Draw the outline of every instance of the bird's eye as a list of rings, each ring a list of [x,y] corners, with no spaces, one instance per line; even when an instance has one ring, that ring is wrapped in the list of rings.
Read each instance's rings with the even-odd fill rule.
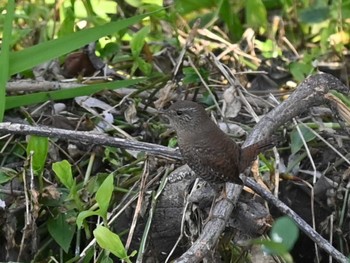
[[[183,111],[179,110],[177,110],[176,113],[179,117],[180,116],[183,114]]]

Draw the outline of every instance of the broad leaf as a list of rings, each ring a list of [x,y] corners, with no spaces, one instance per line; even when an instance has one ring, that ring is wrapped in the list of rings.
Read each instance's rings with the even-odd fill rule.
[[[131,262],[128,258],[125,248],[118,235],[112,232],[107,228],[103,226],[97,226],[93,233],[99,246],[104,249],[109,251],[119,258],[123,259],[127,262]]]
[[[50,218],[48,221],[48,230],[50,234],[53,238],[62,248],[66,253],[68,253],[70,246],[72,240],[75,233],[75,226],[73,225],[68,224],[66,220],[66,214],[60,214],[55,218]]]
[[[79,213],[77,219],[76,218],[76,223],[79,229],[80,227],[81,229],[84,219],[91,216],[98,216],[100,215],[98,211],[94,211],[86,210],[88,211],[83,211]]]
[[[299,230],[295,223],[289,217],[285,216],[276,220],[272,227],[270,234],[271,240],[283,244],[287,250],[288,251],[290,251],[293,247],[298,238],[299,234]]]
[[[113,191],[114,187],[113,182],[113,174],[110,174],[104,181],[99,188],[96,193],[96,201],[98,204],[100,209],[100,213],[105,219],[107,215],[107,210],[109,206],[109,204]]]
[[[296,128],[294,128],[290,135],[291,139],[291,150],[292,154],[294,154],[298,152],[303,146],[303,142]],[[299,125],[299,128],[303,137],[306,142],[308,142],[312,140],[317,136],[313,133],[307,128],[301,125]]]
[[[32,135],[31,135],[28,142],[27,147],[27,156],[28,156],[32,153],[33,153],[32,158],[32,162],[33,168],[36,174],[40,174],[42,171],[44,167],[46,160],[48,152],[48,139],[47,137],[43,137]]]
[[[62,160],[64,161],[54,163],[52,166],[52,168],[56,175],[60,181],[66,188],[71,189],[74,187],[74,181],[71,169],[71,166],[67,160]]]

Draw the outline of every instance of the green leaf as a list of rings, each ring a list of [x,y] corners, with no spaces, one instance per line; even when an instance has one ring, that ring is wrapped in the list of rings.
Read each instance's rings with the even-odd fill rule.
[[[72,240],[75,233],[75,226],[72,225],[67,223],[66,216],[68,214],[62,214],[62,213],[57,216],[57,218],[50,218],[48,221],[48,230],[50,234],[53,238],[61,247],[66,253],[68,253],[71,243]]]
[[[3,120],[5,109],[6,84],[9,78],[10,74],[10,63],[9,59],[10,55],[10,47],[12,36],[12,26],[15,10],[15,0],[11,0],[7,1],[6,12],[2,9],[3,16],[5,13],[5,20],[3,26],[2,39],[1,43],[0,64],[0,118],[0,122]]]
[[[107,228],[99,225],[96,228],[93,232],[94,236],[95,236],[96,240],[100,247],[111,252],[113,254],[119,258],[124,260],[127,262],[131,262],[128,257],[125,248],[118,235],[112,232]]]
[[[184,67],[183,70],[184,75],[183,82],[185,84],[191,84],[201,82],[201,80],[197,73],[196,72],[192,67]],[[201,68],[200,67],[198,71],[205,81],[206,80],[207,80],[209,76],[209,72],[205,69]]]
[[[113,182],[113,178],[114,180],[113,174],[110,174],[103,182],[99,188],[96,193],[96,201],[98,204],[100,209],[100,213],[105,219],[107,215],[108,206],[109,208],[109,203],[111,199],[114,187]]]
[[[152,65],[146,62],[146,61],[139,57],[138,57],[136,58],[135,59],[135,63],[136,63],[138,68],[147,76],[149,76],[151,74],[152,70]]]
[[[175,138],[171,138],[168,143],[168,147],[173,148],[175,148],[177,145],[177,139]]]
[[[17,175],[16,171],[13,170],[9,168],[4,167],[0,167],[0,184],[6,183],[7,182],[13,179]]]
[[[221,19],[225,21],[226,25],[228,28],[230,33],[231,39],[235,41],[239,41],[242,36],[244,30],[240,20],[239,17],[238,13],[235,13],[234,6],[229,0],[223,0],[219,10],[219,14]]]
[[[290,135],[291,139],[291,150],[292,154],[294,154],[298,152],[303,146],[303,142],[296,128],[294,128]],[[301,133],[303,136],[305,141],[307,142],[311,141],[316,138],[316,135],[311,131],[307,128],[301,125],[298,125],[299,128]]]
[[[330,18],[330,7],[326,6],[322,7],[312,7],[305,9],[299,11],[299,18],[302,23],[311,23],[309,24],[319,23],[324,21]]]
[[[83,211],[79,213],[76,220],[76,225],[77,223],[78,228],[82,228],[81,227],[85,218],[92,216],[98,216],[100,215],[98,211],[94,211],[86,210],[88,211]]]
[[[33,153],[32,157],[32,161],[33,169],[35,173],[40,174],[42,171],[44,167],[46,160],[48,152],[48,138],[46,137],[42,137],[34,135],[31,135],[28,142],[26,152],[27,150],[27,156],[30,156],[31,151]]]
[[[200,1],[196,0],[176,0],[178,1],[174,1],[175,5],[175,10],[182,14],[187,14],[194,11],[198,12],[199,10],[204,9],[209,9],[213,7],[215,7],[215,5],[217,1],[209,0],[204,0]]]
[[[313,70],[314,69],[311,63],[297,62],[293,62],[289,64],[289,67],[290,71],[295,79],[300,82],[304,80],[306,76],[308,76]]]
[[[147,26],[139,30],[133,37],[130,43],[131,47],[132,54],[134,58],[139,57],[145,42],[145,39],[150,32],[150,28],[151,27]]]
[[[267,39],[267,40],[263,42],[258,40],[255,41],[256,45],[256,48],[260,50],[265,58],[275,58],[282,54],[282,52],[279,48],[276,43],[269,39]]]
[[[103,255],[103,256],[100,262],[103,263],[113,263],[114,261],[108,256],[110,255]]]
[[[58,31],[58,36],[61,37],[74,33],[74,29],[75,19],[74,13],[72,7],[64,9],[65,15],[65,17],[60,26],[59,33]]]
[[[258,28],[262,27],[266,30],[267,24],[267,14],[266,9],[262,1],[260,0],[248,0],[246,1],[246,5],[245,12],[247,25],[255,29],[260,29]]]
[[[71,167],[70,163],[66,160],[64,160],[60,162],[53,163],[52,168],[59,180],[65,187],[71,190],[73,187],[74,189],[75,182],[72,174]]]
[[[298,238],[299,234],[299,230],[295,223],[289,217],[285,216],[276,220],[271,229],[270,234],[271,240],[283,244],[287,250],[288,251],[290,251],[293,247]]]

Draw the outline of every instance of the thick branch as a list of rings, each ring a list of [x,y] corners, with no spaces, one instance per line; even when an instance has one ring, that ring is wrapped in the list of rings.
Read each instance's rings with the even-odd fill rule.
[[[300,84],[295,92],[285,101],[266,115],[255,127],[245,142],[243,146],[247,146],[268,137],[282,125],[309,109],[310,107],[325,104],[325,100],[324,95],[331,89],[337,90],[341,92],[345,92],[349,89],[336,78],[329,74],[317,74],[307,78]],[[175,261],[183,263],[200,262],[204,257],[210,253],[215,246],[220,235],[224,230],[227,221],[235,203],[237,199],[225,199],[215,205],[215,210],[224,212],[219,216],[222,220],[222,224],[218,225],[216,219],[212,219],[207,223],[201,236],[196,241],[188,251]],[[285,214],[287,210],[293,212],[288,214],[298,225],[304,233],[335,259],[340,262],[348,262],[346,257],[337,250],[327,241],[307,224],[303,219],[287,206],[282,209],[281,206],[276,206]],[[234,192],[240,192],[242,186],[236,185],[232,188],[229,188],[227,195],[231,197]],[[248,179],[249,185],[254,191],[260,194],[260,186],[256,183]],[[274,205],[281,202],[275,197],[272,194],[267,201]],[[212,231],[205,232],[208,228]],[[268,195],[262,194],[263,198]],[[200,254],[195,252],[200,250]]]
[[[243,146],[246,146],[258,141],[269,136],[284,124],[303,113],[314,106],[326,104],[326,100],[324,96],[329,90],[336,90],[343,93],[347,93],[349,89],[338,79],[329,74],[316,74],[305,79],[297,88],[295,92],[291,94],[289,98],[267,114],[264,117],[255,127],[245,142]]]

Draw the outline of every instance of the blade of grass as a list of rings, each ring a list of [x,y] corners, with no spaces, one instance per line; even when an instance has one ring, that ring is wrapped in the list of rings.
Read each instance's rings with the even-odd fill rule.
[[[9,77],[9,53],[11,38],[12,27],[12,23],[14,16],[15,4],[14,0],[10,0],[7,5],[5,21],[4,22],[4,28],[2,40],[0,59],[0,69],[1,67],[0,74],[0,122],[3,120],[5,108],[6,84]]]
[[[144,14],[115,22],[111,22],[104,25],[79,31],[63,37],[36,45],[17,52],[10,52],[10,67],[9,71],[10,75],[29,69],[39,64],[58,57],[81,47],[106,35],[115,33],[122,29],[124,29],[138,22],[144,18],[156,12]]]
[[[92,94],[100,91],[106,89],[116,89],[133,85],[145,80],[145,78],[141,78],[135,79],[116,81],[107,83],[102,83],[74,88],[70,89],[65,89],[53,91],[45,92],[40,92],[31,94],[16,96],[10,96],[6,98],[6,110],[26,105],[45,102],[49,100],[59,100],[73,98],[79,96],[91,95]]]

